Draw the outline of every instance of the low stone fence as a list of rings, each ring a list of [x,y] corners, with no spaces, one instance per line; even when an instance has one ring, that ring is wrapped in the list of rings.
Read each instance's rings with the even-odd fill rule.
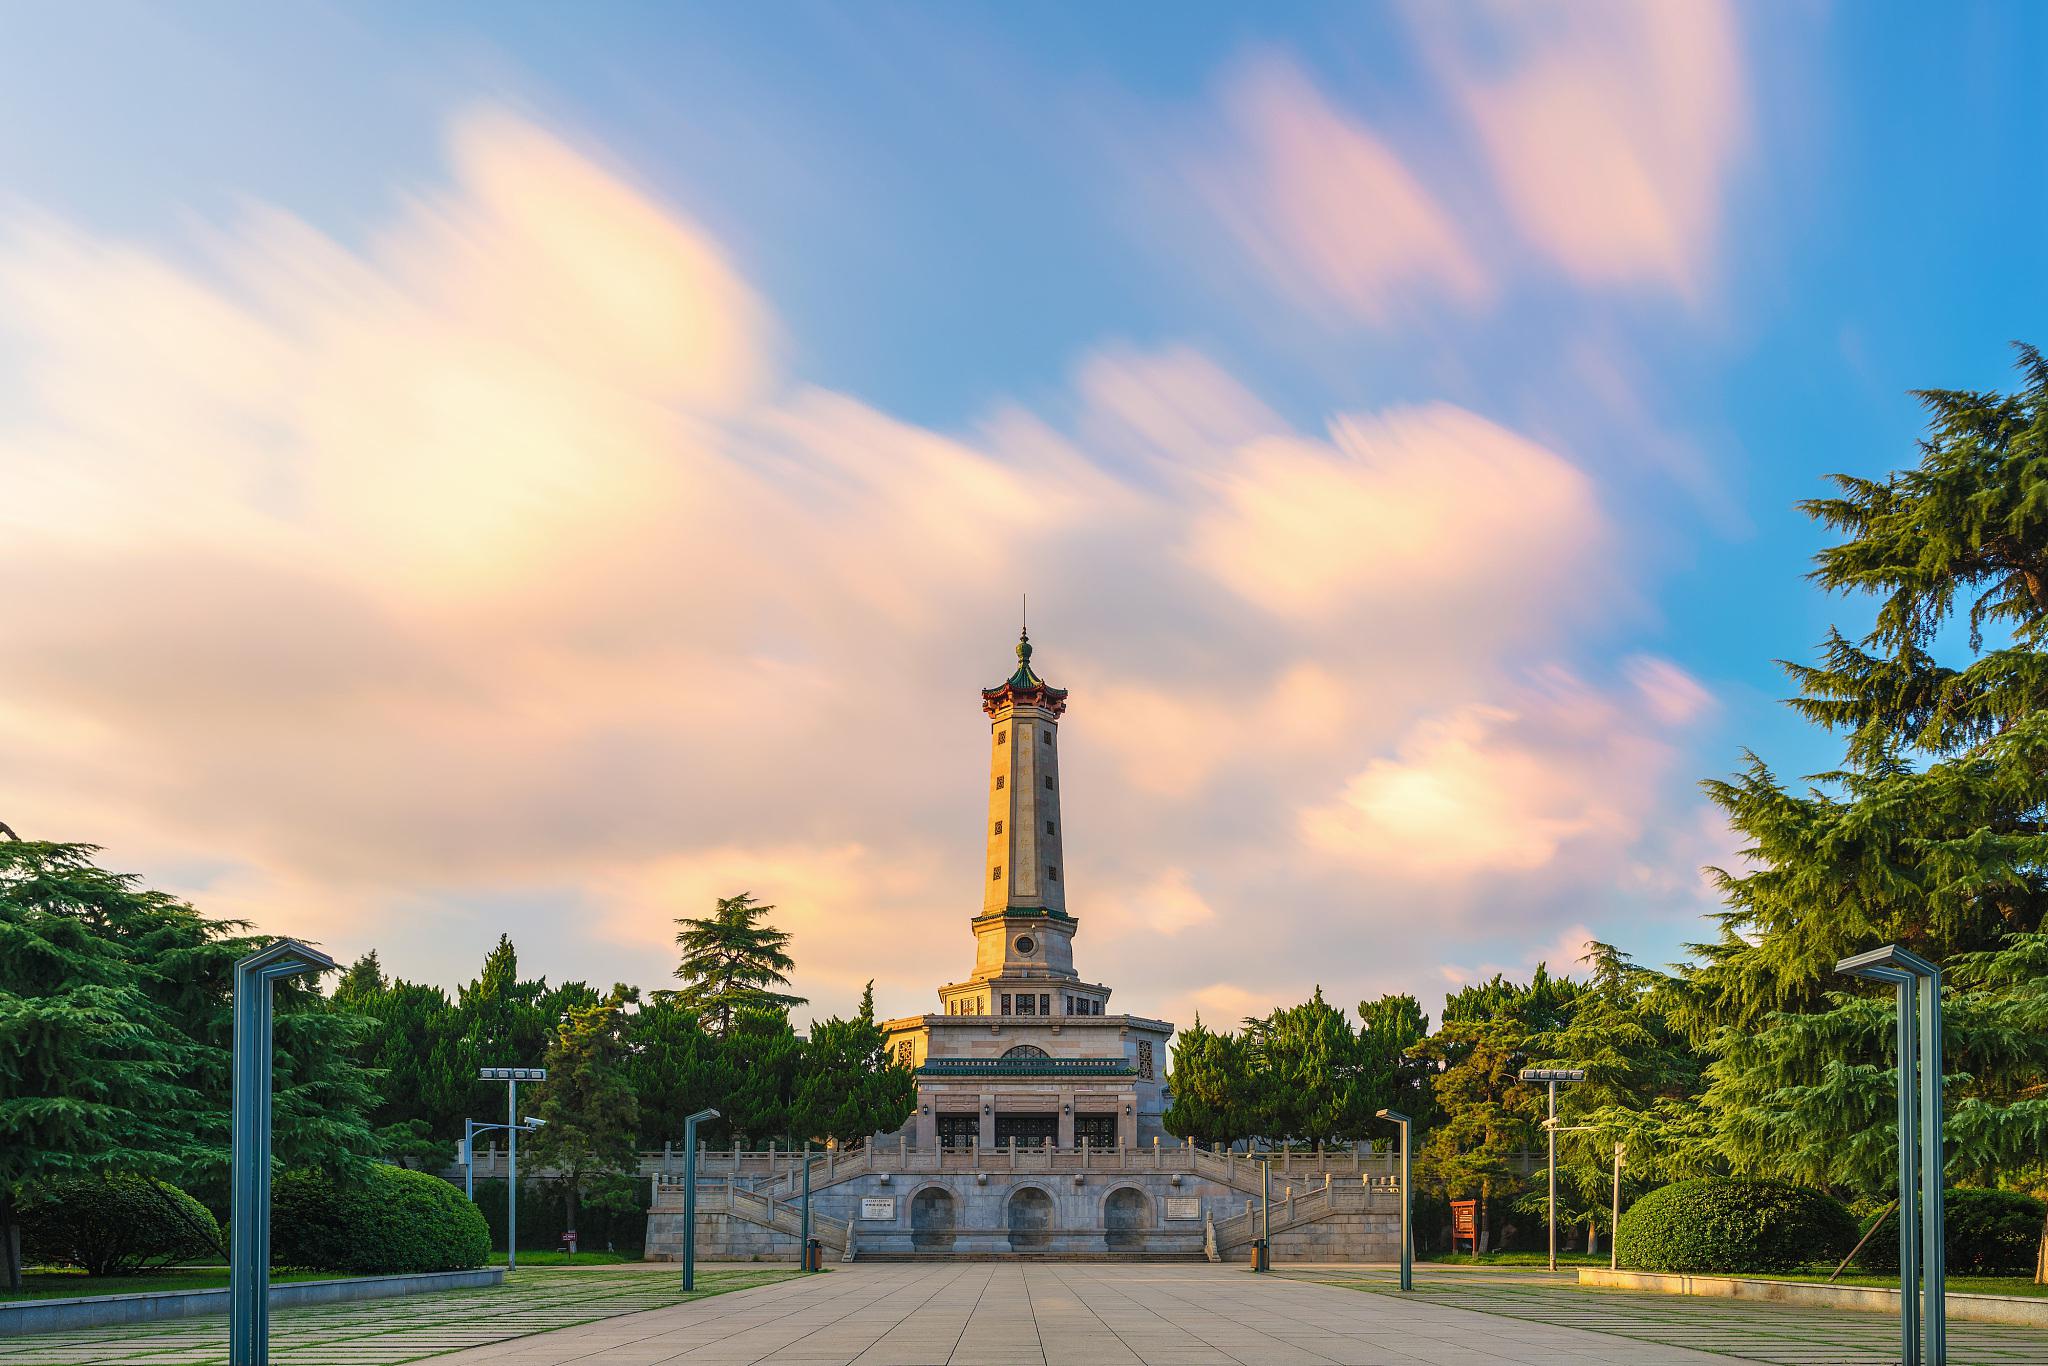
[[[1577,1281],[1584,1286],[1674,1294],[1754,1300],[1807,1307],[1819,1307],[1886,1314],[1897,1317],[1900,1312],[1900,1291],[1887,1288],[1721,1276],[1671,1274],[1579,1268]],[[2048,1298],[1949,1292],[1945,1297],[1949,1319],[2048,1328]]]
[[[0,1305],[0,1337],[55,1331],[77,1330],[228,1312],[230,1290],[224,1288],[153,1292],[11,1302]],[[362,1300],[499,1285],[505,1277],[504,1267],[459,1271],[341,1278],[271,1284],[268,1303],[273,1308]]]

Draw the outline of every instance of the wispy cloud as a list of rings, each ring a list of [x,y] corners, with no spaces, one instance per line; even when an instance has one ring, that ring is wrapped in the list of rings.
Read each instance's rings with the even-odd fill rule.
[[[1656,285],[1697,303],[1713,266],[1729,173],[1746,133],[1745,79],[1734,8],[1722,0],[1546,5],[1516,1],[1468,9],[1420,4],[1409,7],[1414,27],[1456,106],[1470,122],[1502,199],[1528,241],[1573,278],[1588,285]]]
[[[1355,892],[1360,861],[1405,869],[1573,867],[1592,884],[1627,868],[1671,734],[1700,704],[1669,666],[1641,663],[1630,699],[1564,681],[1534,695],[1509,681],[1632,593],[1590,480],[1556,450],[1448,404],[1337,413],[1305,432],[1198,351],[1108,349],[1080,360],[1070,421],[1007,404],[971,431],[938,432],[803,381],[783,359],[780,322],[716,238],[588,147],[495,111],[456,124],[445,184],[410,188],[368,245],[348,246],[265,204],[173,254],[37,217],[0,231],[0,327],[35,363],[0,414],[0,633],[0,809],[24,835],[91,839],[209,904],[452,981],[496,934],[484,908],[515,896],[559,906],[521,931],[555,974],[659,981],[673,956],[671,919],[743,888],[783,906],[810,994],[833,1010],[878,976],[885,1011],[923,1008],[929,985],[963,968],[977,889],[983,724],[973,690],[1000,674],[1014,591],[1031,588],[1048,673],[1076,690],[1068,725],[1070,871],[1088,967],[1134,1009],[1292,990],[1341,970],[1317,957],[1332,923],[1371,923]],[[1377,981],[1438,957],[1421,939],[1378,954]]]
[[[1494,286],[1453,215],[1385,139],[1332,103],[1297,64],[1270,53],[1247,62],[1228,79],[1220,100],[1226,144],[1191,155],[1191,178],[1207,208],[1279,289],[1310,311],[1382,323],[1419,304],[1477,304],[1491,295]]]

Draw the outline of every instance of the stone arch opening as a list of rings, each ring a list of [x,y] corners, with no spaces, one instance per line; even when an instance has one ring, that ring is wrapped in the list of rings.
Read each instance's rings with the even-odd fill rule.
[[[913,1249],[917,1251],[952,1251],[957,1224],[957,1205],[951,1192],[942,1187],[929,1187],[914,1193],[910,1207]]]
[[[1145,1234],[1151,1223],[1151,1199],[1137,1188],[1127,1186],[1115,1189],[1108,1196],[1104,1206],[1104,1226],[1106,1247],[1113,1251],[1140,1251],[1145,1246]]]
[[[1011,1196],[1007,1206],[1007,1226],[1011,1251],[1031,1251],[1048,1249],[1051,1243],[1054,1203],[1046,1192],[1035,1187],[1023,1187]]]

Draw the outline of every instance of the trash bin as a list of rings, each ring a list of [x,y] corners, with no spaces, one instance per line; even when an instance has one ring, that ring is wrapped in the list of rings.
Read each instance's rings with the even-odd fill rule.
[[[820,1239],[812,1238],[805,1244],[802,1269],[807,1272],[822,1271],[822,1245]]]
[[[1254,1239],[1252,1245],[1252,1270],[1256,1272],[1264,1272],[1270,1270],[1270,1260],[1268,1244],[1265,1239]]]

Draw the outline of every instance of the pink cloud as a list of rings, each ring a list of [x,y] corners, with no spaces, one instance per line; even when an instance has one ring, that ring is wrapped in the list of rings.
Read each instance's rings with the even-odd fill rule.
[[[112,858],[224,909],[447,983],[471,972],[513,901],[545,904],[517,934],[552,975],[662,982],[674,918],[745,888],[781,906],[818,1008],[846,1009],[871,975],[888,1012],[928,1007],[930,985],[965,970],[977,895],[985,726],[975,691],[1005,672],[1014,591],[1030,588],[1047,673],[1076,690],[1067,728],[1071,867],[1085,965],[1134,1009],[1165,1011],[1201,982],[1306,990],[1331,920],[1359,916],[1356,875],[1378,788],[1435,774],[1446,805],[1500,810],[1519,826],[1469,856],[1490,869],[1605,838],[1536,768],[1655,770],[1603,728],[1619,701],[1560,684],[1547,699],[1514,696],[1502,676],[1629,598],[1592,481],[1556,451],[1450,405],[1344,413],[1303,434],[1217,363],[1189,349],[1111,350],[1080,363],[1071,431],[1011,403],[969,432],[935,432],[787,373],[773,314],[711,234],[588,149],[501,114],[457,125],[445,184],[407,188],[368,246],[347,247],[262,204],[203,240],[197,264],[43,218],[0,230],[0,332],[36,365],[1,413],[0,814],[26,835],[103,841]],[[1341,840],[1302,843],[1289,822],[1304,793],[1323,793]],[[1650,668],[1632,706],[1683,710],[1685,687]],[[1490,797],[1469,771],[1498,754],[1518,788]],[[1376,990],[1398,986],[1401,959],[1383,953],[1370,969]],[[1367,801],[1347,815],[1338,794],[1363,773]],[[1621,733],[1644,748],[1667,741],[1631,720]]]
[[[1334,799],[1301,811],[1301,833],[1311,847],[1387,876],[1411,882],[1463,882],[1495,875],[1523,875],[1573,866],[1567,875],[1616,880],[1629,865],[1630,851],[1659,818],[1658,793],[1670,785],[1678,753],[1672,732],[1703,710],[1708,694],[1668,661],[1637,659],[1629,670],[1636,695],[1604,693],[1556,669],[1502,705],[1470,704],[1418,721],[1400,738],[1391,755],[1375,759],[1346,781]]]
[[[1495,4],[1474,13],[1418,4],[1409,10],[1434,64],[1476,133],[1501,196],[1527,239],[1575,279],[1592,285],[1659,285],[1697,302],[1713,260],[1729,169],[1745,135],[1745,84],[1735,13],[1723,0],[1670,0],[1666,3]]]
[[[1384,321],[1404,302],[1446,298],[1465,306],[1485,301],[1493,287],[1456,222],[1397,153],[1379,136],[1332,105],[1297,65],[1269,55],[1248,63],[1229,81],[1222,102],[1231,143],[1198,161],[1192,177],[1210,211],[1273,283],[1310,311],[1375,322]]]

